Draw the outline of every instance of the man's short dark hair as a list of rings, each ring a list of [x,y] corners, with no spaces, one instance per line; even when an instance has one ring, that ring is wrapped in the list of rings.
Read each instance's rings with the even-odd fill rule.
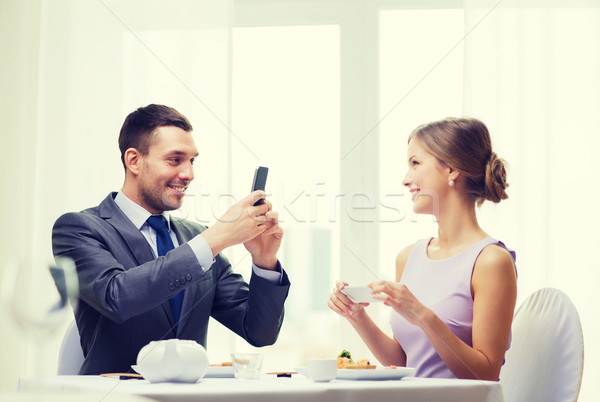
[[[174,126],[182,129],[188,132],[192,132],[192,126],[186,117],[173,108],[163,105],[150,104],[150,105],[139,108],[128,115],[124,122],[119,135],[119,146],[121,154],[121,160],[125,169],[126,169],[124,158],[126,150],[133,147],[143,155],[147,155],[150,147],[152,138],[154,133],[157,128],[167,126]]]

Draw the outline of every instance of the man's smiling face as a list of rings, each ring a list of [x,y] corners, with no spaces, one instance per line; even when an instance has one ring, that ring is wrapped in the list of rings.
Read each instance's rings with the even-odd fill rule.
[[[183,197],[188,186],[194,177],[193,164],[198,152],[191,133],[174,126],[163,126],[156,129],[153,134],[147,155],[141,156],[139,173],[137,185],[137,200],[140,205],[153,214],[181,208]]]

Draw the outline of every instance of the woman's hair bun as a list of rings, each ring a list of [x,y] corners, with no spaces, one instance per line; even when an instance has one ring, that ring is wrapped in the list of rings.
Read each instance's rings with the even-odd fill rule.
[[[486,166],[485,181],[485,199],[495,203],[508,198],[508,194],[504,191],[508,188],[507,177],[507,165],[506,161],[498,157],[495,152],[492,152]],[[483,199],[479,201],[482,203]]]

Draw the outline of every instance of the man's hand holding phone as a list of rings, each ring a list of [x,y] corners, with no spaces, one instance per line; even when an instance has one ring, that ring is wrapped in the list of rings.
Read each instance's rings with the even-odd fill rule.
[[[267,269],[275,269],[277,262],[276,254],[280,246],[283,235],[283,231],[278,222],[278,213],[272,210],[272,204],[263,197],[253,204],[257,209],[266,204],[268,208],[263,217],[268,219],[264,224],[266,230],[259,235],[245,242],[244,245],[251,254],[255,265]],[[258,166],[255,171],[252,187],[252,195],[257,191],[264,191],[266,187],[266,183],[268,172],[268,167]]]
[[[267,168],[257,168],[252,188],[262,188],[252,192],[246,197],[229,208],[223,216],[212,226],[206,230],[202,234],[215,256],[227,247],[242,243],[251,254],[254,264],[261,268],[268,269],[275,269],[277,264],[276,254],[280,246],[283,235],[283,231],[278,222],[278,213],[272,210],[272,204],[265,199],[266,195],[264,191],[266,180]]]

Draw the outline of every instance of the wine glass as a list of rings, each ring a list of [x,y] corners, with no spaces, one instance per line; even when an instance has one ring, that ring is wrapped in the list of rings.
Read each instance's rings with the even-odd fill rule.
[[[45,361],[45,341],[53,335],[71,315],[71,307],[75,308],[78,292],[78,280],[75,265],[71,259],[62,257],[56,258],[54,262],[32,257],[21,261],[6,262],[2,293],[12,317],[24,334],[28,342],[27,368],[32,368],[35,375],[40,375],[43,371],[43,365]]]

